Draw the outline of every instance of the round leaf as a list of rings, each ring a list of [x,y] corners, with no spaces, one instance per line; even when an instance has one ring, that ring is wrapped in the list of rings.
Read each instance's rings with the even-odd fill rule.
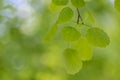
[[[71,0],[72,4],[77,8],[80,8],[84,6],[85,4],[84,0]]]
[[[49,5],[49,10],[52,12],[56,12],[63,8],[63,6],[58,6],[52,3]]]
[[[77,51],[73,49],[68,48],[64,50],[64,59],[66,70],[68,74],[74,74],[80,71],[82,67],[82,62],[80,56]]]
[[[82,60],[87,61],[85,60],[90,60],[92,57],[93,47],[92,46],[86,39],[82,38],[77,41],[73,43],[72,48],[76,49],[79,53],[81,57]]]
[[[110,40],[107,34],[102,30],[98,28],[90,28],[87,33],[87,37],[88,41],[94,45],[94,46],[105,47],[108,45],[109,45],[110,41]]]
[[[79,39],[81,35],[80,36],[80,32],[78,32],[75,28],[68,26],[66,27],[64,27],[61,32],[62,36],[64,40],[70,42],[71,41],[75,41]]]
[[[67,7],[63,8],[59,15],[57,23],[62,24],[60,23],[64,23],[72,19],[73,15],[73,10],[71,8]]]

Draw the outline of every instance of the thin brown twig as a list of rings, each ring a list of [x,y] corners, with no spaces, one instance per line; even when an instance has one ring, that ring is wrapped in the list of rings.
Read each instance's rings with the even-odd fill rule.
[[[79,9],[77,7],[78,18],[77,19],[77,23],[78,25],[81,19],[81,24],[86,26],[91,27],[90,25],[85,24],[81,16]]]
[[[78,17],[77,19],[77,23],[78,25],[81,19],[81,23],[84,24],[83,20],[80,13],[79,9],[77,8]]]

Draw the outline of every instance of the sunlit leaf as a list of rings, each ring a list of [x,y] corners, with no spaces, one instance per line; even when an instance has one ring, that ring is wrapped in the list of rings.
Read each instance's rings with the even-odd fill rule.
[[[80,36],[80,32],[78,32],[75,28],[68,26],[67,27],[63,27],[61,33],[64,40],[69,42],[70,41],[75,41],[79,39],[81,35]]]
[[[82,38],[77,41],[73,43],[72,47],[78,51],[80,55],[82,60],[90,60],[92,58],[92,54],[93,50],[92,46],[86,39]]]
[[[90,23],[93,23],[91,24],[95,23],[95,19],[91,11],[88,11],[83,14],[83,18],[85,22],[90,21]]]
[[[102,30],[98,28],[90,28],[87,33],[87,38],[89,42],[95,46],[104,47],[106,47],[108,44],[109,46],[110,40],[107,34]]]
[[[49,7],[49,9],[51,12],[55,12],[61,9],[62,7],[63,6],[58,6],[52,3],[51,3]]]
[[[58,27],[56,23],[50,30],[47,34],[44,39],[44,41],[51,41],[49,40],[53,39],[57,32]]]
[[[94,17],[90,11],[88,13],[88,17],[92,23],[95,23],[95,21]]]
[[[73,15],[73,10],[71,8],[67,7],[63,8],[59,15],[57,23],[62,24],[60,23],[64,23],[72,19]]]
[[[81,25],[80,28],[81,37],[86,37],[87,31],[88,31],[89,27],[84,25]]]
[[[118,10],[120,13],[120,0],[115,0],[114,3],[114,5],[117,11]]]
[[[67,5],[68,1],[69,0],[52,0],[53,3],[57,5]]]
[[[75,7],[80,8],[84,6],[85,4],[84,0],[71,0],[72,3]]]
[[[64,50],[64,59],[66,70],[68,74],[74,74],[78,72],[79,72],[82,67],[82,62],[79,54],[76,50],[69,48],[68,48]]]

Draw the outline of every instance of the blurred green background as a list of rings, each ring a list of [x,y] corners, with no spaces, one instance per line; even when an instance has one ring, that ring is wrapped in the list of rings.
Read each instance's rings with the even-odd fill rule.
[[[95,19],[95,24],[92,26],[96,26],[101,28],[108,33],[109,37],[110,35],[111,42],[109,46],[105,48],[94,48],[92,60],[83,62],[85,63],[81,71],[75,75],[70,75],[66,73],[63,67],[62,58],[61,58],[63,50],[64,49],[66,45],[63,40],[62,40],[58,29],[58,32],[56,36],[52,41],[48,42],[44,42],[43,39],[51,27],[55,22],[61,9],[61,7],[56,7],[50,8],[51,0],[0,0],[0,80],[120,80],[120,14],[114,9],[114,5],[113,0],[86,0],[86,7],[81,10],[81,13],[84,20],[84,13],[88,10],[91,12]],[[71,23],[66,23],[69,24],[73,25],[76,23],[69,22]],[[89,21],[85,20],[87,23],[92,25]]]

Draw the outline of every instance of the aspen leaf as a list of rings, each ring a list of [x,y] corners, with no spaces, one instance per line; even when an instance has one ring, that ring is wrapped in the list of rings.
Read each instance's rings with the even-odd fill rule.
[[[67,27],[63,27],[61,33],[62,36],[64,40],[69,42],[78,40],[81,36],[80,33],[81,32],[78,32],[75,28],[68,26]]]
[[[87,33],[87,38],[89,42],[95,46],[102,47],[106,47],[108,44],[109,46],[110,40],[108,36],[107,33],[106,33],[102,30],[98,28],[90,28]]]
[[[71,2],[75,7],[80,8],[84,6],[85,4],[84,0],[71,0]]]
[[[63,8],[59,15],[57,22],[59,24],[64,23],[72,19],[73,15],[73,10],[71,8],[67,7],[66,7],[64,8]]]
[[[64,57],[65,67],[68,74],[74,74],[80,71],[82,67],[82,65],[83,65],[80,57],[78,52],[76,50],[69,48],[68,48],[64,50]]]
[[[84,38],[80,38],[79,40],[73,43],[72,48],[76,49],[80,55],[82,60],[87,61],[85,60],[90,60],[92,57],[93,48],[91,44],[87,41],[88,40]]]

